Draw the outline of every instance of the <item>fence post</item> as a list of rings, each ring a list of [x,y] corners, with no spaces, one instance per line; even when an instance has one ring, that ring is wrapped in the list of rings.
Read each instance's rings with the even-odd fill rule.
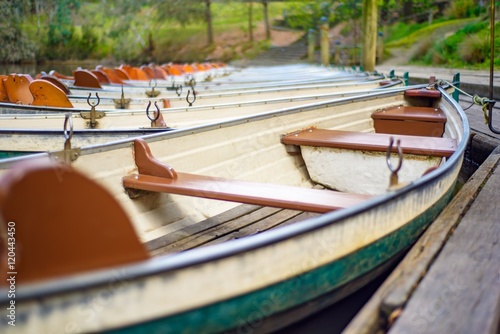
[[[320,38],[321,57],[321,61],[323,65],[328,66],[329,64],[330,53],[329,46],[329,29],[328,20],[326,17],[322,17],[320,21],[321,25],[320,26],[320,32],[321,40]]]

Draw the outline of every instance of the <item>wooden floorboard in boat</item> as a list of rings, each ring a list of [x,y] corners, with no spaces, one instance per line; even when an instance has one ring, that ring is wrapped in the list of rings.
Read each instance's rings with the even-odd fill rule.
[[[169,252],[168,250],[169,246],[182,240],[201,233],[206,230],[213,228],[225,222],[233,220],[246,215],[261,208],[261,206],[253,205],[243,204],[215,216],[173,232],[151,240],[145,243],[148,250],[153,254]]]
[[[189,249],[216,244],[230,240],[236,239],[255,234],[278,227],[288,225],[309,218],[320,215],[318,213],[306,212],[301,211],[268,207],[264,207],[253,205],[243,204],[232,209],[210,218],[158,238],[151,240],[145,244],[152,256],[153,255],[181,252]]]

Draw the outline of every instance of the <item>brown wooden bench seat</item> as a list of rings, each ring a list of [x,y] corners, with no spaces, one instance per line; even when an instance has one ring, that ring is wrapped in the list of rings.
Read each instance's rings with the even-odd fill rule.
[[[374,121],[374,128],[377,133],[383,133],[407,135],[416,135],[425,136],[442,137],[447,119],[443,111],[439,108],[407,106],[399,106],[378,111],[372,114],[372,118]]]
[[[176,172],[170,167],[159,162],[153,157],[146,142],[141,139],[135,139],[135,158],[140,174],[124,176],[123,185],[131,194],[130,190],[140,190],[192,196],[243,203],[284,208],[305,211],[318,212],[322,213],[351,206],[371,198],[373,196],[338,192],[328,190],[314,189],[265,183],[243,181],[202,175]]]
[[[457,147],[456,140],[449,138],[428,137],[422,136],[394,135],[378,133],[369,133],[346,131],[322,129],[317,129],[313,128],[297,132],[283,136],[281,140],[283,144],[328,147],[345,149],[386,152],[391,137],[401,140],[401,146],[404,154],[410,154],[440,157],[448,157],[452,155]]]

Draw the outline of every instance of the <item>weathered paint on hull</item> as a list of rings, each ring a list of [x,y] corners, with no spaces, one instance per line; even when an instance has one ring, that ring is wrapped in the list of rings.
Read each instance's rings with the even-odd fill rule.
[[[460,150],[439,169],[423,177],[405,188],[379,196],[360,205],[274,230],[211,247],[157,257],[144,263],[103,272],[86,274],[71,278],[63,278],[35,286],[19,287],[17,315],[19,320],[15,329],[6,327],[1,330],[44,332],[58,331],[64,328],[87,332],[117,329],[188,314],[194,310],[220,305],[225,309],[227,300],[241,303],[240,298],[251,304],[261,293],[277,287],[287,288],[308,281],[311,287],[302,298],[283,301],[282,310],[315,298],[323,291],[334,291],[350,278],[317,279],[336,271],[345,270],[353,277],[358,277],[378,266],[405,247],[410,241],[400,240],[393,246],[392,239],[408,235],[413,240],[444,204],[452,189],[460,169],[468,133],[467,126],[462,127],[458,118],[450,117],[450,133],[458,133],[457,138],[461,138]],[[258,163],[257,155],[275,163],[251,168],[252,178],[263,181],[272,176],[286,174],[284,178],[305,182],[302,174],[294,170],[301,168],[287,154],[278,141],[279,133],[311,125],[311,120],[321,119],[328,128],[349,124],[356,130],[370,127],[362,115],[370,114],[370,108],[357,108],[354,114],[350,105],[339,106],[338,115],[322,114],[320,110],[285,115],[282,119],[269,118],[254,120],[261,132],[256,136],[255,127],[247,121],[220,130],[212,129],[189,134],[189,141],[185,140],[183,132],[164,135],[171,140],[151,140],[151,147],[156,157],[166,162],[174,161],[179,170],[209,173],[211,168],[220,173],[221,165],[227,167],[222,171],[243,177],[238,165],[248,172],[251,162]],[[139,228],[145,230],[155,225],[149,211],[144,213],[147,202],[130,202],[119,185],[122,177],[134,169],[133,153],[129,143],[120,143],[112,155],[104,146],[82,155],[74,164],[78,168],[86,171],[112,191],[115,197],[128,205],[126,209]],[[166,221],[166,214],[194,210],[193,201],[177,198],[174,204],[156,215],[160,223]],[[193,155],[201,149],[205,157],[204,166],[193,166]],[[245,323],[245,318],[221,325],[225,328],[233,328]],[[202,207],[204,202],[195,200],[201,217],[209,216]],[[238,157],[239,164],[222,164],[233,155]],[[356,267],[339,266],[340,261],[353,261]],[[358,256],[370,248],[367,259],[361,261]],[[220,131],[232,141],[218,141]],[[325,282],[326,288],[314,287],[317,282]],[[386,104],[391,104],[402,101],[393,97]],[[196,321],[199,327],[204,315],[198,315]],[[252,306],[242,305],[242,309],[252,312]],[[231,149],[220,149],[227,144]]]
[[[279,329],[278,324],[270,325],[274,328],[260,328],[264,319],[314,300],[325,294],[330,294],[333,302],[344,297],[339,290],[352,281],[382,265],[411,245],[446,205],[451,197],[451,189],[441,199],[426,212],[396,231],[354,253],[302,275],[248,294],[222,302],[166,318],[156,320],[130,327],[109,331],[109,333],[140,333],[144,332],[153,333],[213,333],[233,330],[239,333],[258,332],[266,332]],[[292,323],[298,319],[290,319]],[[288,323],[280,323],[284,327]],[[329,252],[325,247],[324,252]]]

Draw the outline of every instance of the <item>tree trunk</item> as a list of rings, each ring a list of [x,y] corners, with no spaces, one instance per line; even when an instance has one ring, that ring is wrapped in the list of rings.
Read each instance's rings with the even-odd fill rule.
[[[413,0],[404,0],[403,3],[403,18],[406,22],[410,20],[411,20],[413,13]]]
[[[363,32],[362,55],[363,53],[362,61],[362,65],[366,71],[370,71],[371,72],[375,70],[376,55],[377,35],[377,10],[378,12],[377,0],[363,0]]]
[[[266,0],[264,1],[263,2],[264,14],[264,18],[266,34],[266,39],[269,40],[271,39],[271,35],[270,28],[268,12],[268,4],[267,0]]]
[[[248,25],[249,39],[252,43],[254,39],[253,36],[253,2],[249,2],[249,13],[248,11],[249,19]]]
[[[205,3],[206,3],[205,14],[205,19],[207,23],[207,40],[209,45],[215,44],[214,43],[213,30],[211,12],[210,6],[211,4],[211,0],[206,0]]]

